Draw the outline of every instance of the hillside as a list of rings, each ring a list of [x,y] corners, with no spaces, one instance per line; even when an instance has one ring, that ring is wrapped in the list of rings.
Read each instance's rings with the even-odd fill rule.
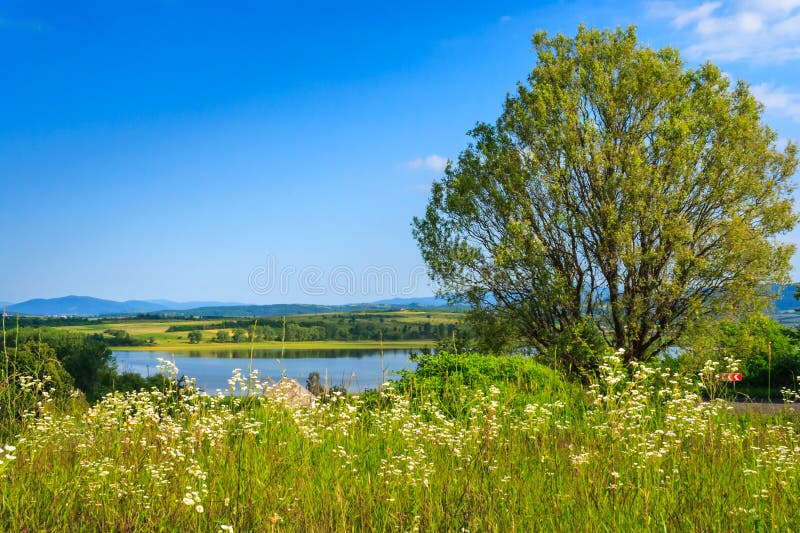
[[[166,300],[132,300],[121,302],[90,297],[69,295],[65,297],[48,299],[35,299],[8,306],[7,311],[9,315],[90,317],[101,316],[124,316],[142,314],[150,314],[167,318],[195,317],[250,317],[361,311],[386,311],[406,309],[447,308],[446,300],[431,297],[413,298],[400,298],[383,302],[350,304],[342,305],[286,304],[253,305],[218,302],[177,302]]]
[[[179,302],[168,300],[130,300],[122,302],[91,297],[70,295],[65,297],[48,299],[34,299],[7,306],[7,312],[12,315],[17,314],[31,316],[73,316],[77,317],[124,316],[142,314],[149,314],[165,318],[204,317],[214,318],[255,317],[363,311],[389,311],[405,309],[444,309],[457,310],[466,309],[464,305],[449,305],[446,299],[437,297],[395,298],[372,302],[337,305],[299,304],[276,304],[256,305],[210,301]],[[795,284],[775,287],[777,295],[772,316],[781,323],[789,327],[800,325],[800,302],[794,298]]]
[[[65,297],[46,299],[34,299],[8,306],[7,311],[10,314],[33,315],[38,316],[96,316],[118,314],[126,314],[147,313],[162,310],[162,306],[151,302],[134,300],[120,302],[85,296],[70,295]]]

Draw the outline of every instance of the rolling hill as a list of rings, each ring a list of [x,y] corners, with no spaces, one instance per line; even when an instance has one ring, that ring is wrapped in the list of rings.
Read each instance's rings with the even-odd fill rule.
[[[78,316],[82,317],[116,315],[130,315],[146,313],[155,313],[168,310],[180,310],[211,305],[221,307],[228,305],[237,305],[220,302],[175,302],[167,300],[130,300],[121,302],[85,296],[70,295],[65,297],[46,299],[34,299],[7,306],[7,313],[14,314],[40,316]]]
[[[12,315],[93,317],[98,316],[121,316],[143,314],[151,314],[166,318],[175,318],[196,316],[207,317],[248,317],[364,311],[390,311],[402,309],[466,309],[463,305],[450,306],[445,299],[437,297],[395,298],[372,302],[340,305],[296,304],[279,304],[255,305],[209,301],[178,302],[169,300],[130,300],[122,302],[91,297],[70,295],[65,297],[48,299],[34,299],[7,306],[7,312]],[[772,316],[785,325],[800,325],[800,302],[794,298],[795,285],[775,286],[777,295]]]
[[[192,316],[215,317],[248,317],[362,311],[437,308],[448,306],[445,300],[430,297],[397,299],[380,302],[339,305],[293,304],[252,305],[220,302],[176,302],[168,300],[132,300],[121,302],[85,296],[70,295],[65,297],[46,299],[34,299],[8,306],[7,313],[11,315],[92,317],[99,316],[119,316],[143,314],[151,314],[169,318]]]

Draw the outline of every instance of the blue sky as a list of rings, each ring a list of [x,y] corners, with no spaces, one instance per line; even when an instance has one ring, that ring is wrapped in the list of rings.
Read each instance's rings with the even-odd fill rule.
[[[641,42],[654,47],[677,46],[690,66],[710,59],[733,77],[747,80],[766,107],[765,120],[786,139],[800,140],[800,0],[754,0],[747,2],[545,2],[333,3],[205,2],[177,0],[121,2],[0,1],[0,265],[0,302],[78,294],[121,300],[142,298],[213,299],[256,303],[306,302],[339,303],[432,293],[410,227],[411,218],[424,212],[430,183],[467,144],[466,132],[478,121],[494,121],[507,92],[527,76],[535,61],[529,38],[536,29],[574,34],[579,23],[600,27],[638,25]],[[800,259],[794,257],[794,278],[800,278]],[[786,238],[800,243],[799,231]]]

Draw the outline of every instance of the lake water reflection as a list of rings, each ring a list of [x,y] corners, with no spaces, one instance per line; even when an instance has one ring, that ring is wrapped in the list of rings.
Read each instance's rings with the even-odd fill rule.
[[[409,349],[384,350],[382,358],[379,350],[355,350],[285,350],[281,359],[281,350],[254,350],[252,368],[259,371],[262,379],[269,378],[277,381],[283,375],[297,380],[304,386],[309,373],[318,371],[323,381],[327,375],[329,386],[340,385],[353,392],[376,387],[385,379],[396,379],[394,371],[413,368]],[[239,368],[246,374],[249,363],[250,350],[230,350],[170,352],[153,352],[114,350],[113,354],[120,372],[129,371],[145,376],[157,374],[158,358],[173,359],[181,375],[196,378],[198,387],[213,395],[217,388],[227,392],[228,381],[234,369]]]

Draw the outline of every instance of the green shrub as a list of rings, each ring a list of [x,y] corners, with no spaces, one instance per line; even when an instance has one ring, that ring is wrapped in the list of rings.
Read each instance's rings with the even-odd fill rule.
[[[418,355],[416,359],[417,370],[401,372],[401,379],[393,385],[400,392],[417,399],[429,399],[441,404],[445,412],[452,416],[459,416],[466,412],[474,401],[482,395],[489,393],[491,388],[499,389],[513,406],[519,406],[536,399],[546,400],[562,393],[566,389],[578,388],[564,380],[561,375],[530,357],[515,355],[506,356],[465,353],[438,352]]]
[[[48,380],[58,394],[67,395],[73,390],[74,383],[70,374],[66,371],[57,357],[56,351],[46,343],[39,341],[28,341],[21,348],[10,355],[13,371],[16,375],[26,375],[38,379],[43,379],[48,376]]]

